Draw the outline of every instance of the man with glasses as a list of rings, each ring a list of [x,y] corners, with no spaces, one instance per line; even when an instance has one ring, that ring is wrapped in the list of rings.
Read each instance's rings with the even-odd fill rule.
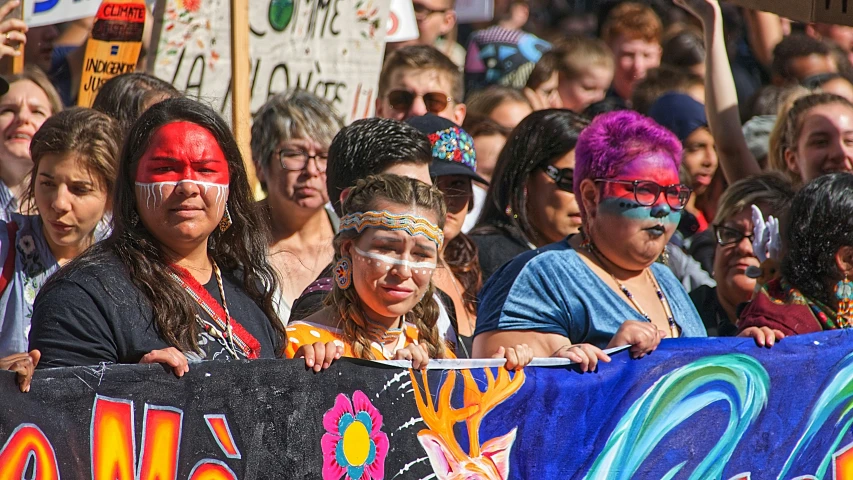
[[[403,121],[409,118],[431,113],[449,120],[459,125],[463,123],[467,107],[461,102],[464,96],[463,77],[457,66],[446,56],[433,47],[424,45],[412,45],[397,50],[390,54],[386,60],[380,75],[378,96],[376,102],[376,116]]]

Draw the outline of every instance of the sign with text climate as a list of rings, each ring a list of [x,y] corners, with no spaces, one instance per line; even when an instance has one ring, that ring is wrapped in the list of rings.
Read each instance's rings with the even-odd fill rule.
[[[250,64],[246,66],[250,73],[251,109],[254,113],[268,98],[289,88],[302,88],[329,100],[348,123],[356,119],[372,116],[384,49],[384,41],[390,0],[249,0]],[[230,0],[165,0],[156,6],[153,44],[158,50],[149,66],[148,71],[171,83],[191,97],[208,102],[226,117],[230,118],[231,101],[230,24]]]
[[[758,348],[748,339],[669,340],[649,357],[634,361],[623,350],[595,373],[581,374],[568,366],[530,367],[519,373],[471,364],[465,369],[446,368],[421,372],[358,361],[339,361],[324,373],[307,372],[301,361],[266,361],[192,364],[190,372],[179,380],[158,365],[109,366],[38,371],[29,394],[18,393],[11,372],[0,373],[0,480],[231,479],[523,479],[853,479],[853,353],[853,332],[842,331],[787,338],[771,349]]]

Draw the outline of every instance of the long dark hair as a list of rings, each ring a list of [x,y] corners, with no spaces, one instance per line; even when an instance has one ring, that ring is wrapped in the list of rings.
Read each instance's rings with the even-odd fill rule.
[[[123,135],[127,135],[135,122],[142,114],[147,103],[159,97],[170,98],[181,96],[180,92],[173,86],[167,82],[146,73],[135,72],[116,76],[104,83],[95,97],[92,108],[111,116],[117,120]]]
[[[830,307],[835,307],[835,301],[829,287],[843,278],[836,265],[835,255],[842,246],[853,246],[853,174],[845,173],[837,173],[822,176],[803,187],[794,197],[785,226],[784,237],[788,247],[782,263],[782,276],[807,297],[821,302]]]
[[[590,123],[584,118],[568,110],[560,109],[547,109],[534,112],[520,122],[512,132],[499,156],[481,215],[472,234],[507,233],[522,243],[539,244],[545,240],[528,219],[526,185],[531,173],[550,164],[565,155],[576,147],[580,132]]]
[[[443,252],[444,260],[451,272],[464,289],[463,299],[464,307],[469,314],[475,315],[477,311],[477,295],[482,287],[482,270],[479,262],[478,247],[471,237],[462,232],[449,241]]]
[[[74,260],[65,270],[72,271],[77,267],[93,263],[102,263],[111,254],[116,256],[125,267],[134,285],[143,293],[153,310],[153,320],[159,334],[166,343],[183,351],[198,351],[197,336],[199,328],[194,319],[198,305],[167,272],[171,261],[160,248],[160,244],[138,219],[135,189],[135,179],[138,162],[149,146],[151,138],[160,127],[171,122],[186,121],[202,126],[213,135],[223,152],[229,166],[230,186],[227,202],[233,225],[223,233],[217,228],[210,236],[208,242],[209,254],[224,271],[242,272],[242,285],[245,292],[261,308],[282,342],[284,338],[284,329],[272,306],[272,294],[278,287],[275,274],[267,261],[268,227],[262,220],[253,198],[239,149],[226,123],[210,107],[186,98],[172,98],[154,105],[139,118],[130,131],[120,159],[114,199],[113,232],[109,238]]]

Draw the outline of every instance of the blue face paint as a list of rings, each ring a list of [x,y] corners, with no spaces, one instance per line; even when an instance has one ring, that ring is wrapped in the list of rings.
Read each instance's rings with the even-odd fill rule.
[[[621,197],[602,196],[598,209],[600,213],[604,214],[620,216],[627,219],[638,221],[643,221],[656,220],[667,226],[671,224],[677,225],[681,217],[681,210],[673,211],[666,202],[659,200],[658,204],[651,207],[641,206],[632,199]]]

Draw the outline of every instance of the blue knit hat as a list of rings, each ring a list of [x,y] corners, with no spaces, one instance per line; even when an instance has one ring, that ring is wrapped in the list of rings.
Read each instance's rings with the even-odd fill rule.
[[[682,143],[697,129],[708,125],[704,105],[687,94],[670,92],[659,98],[652,106],[649,111],[649,116],[659,124],[674,133]]]

